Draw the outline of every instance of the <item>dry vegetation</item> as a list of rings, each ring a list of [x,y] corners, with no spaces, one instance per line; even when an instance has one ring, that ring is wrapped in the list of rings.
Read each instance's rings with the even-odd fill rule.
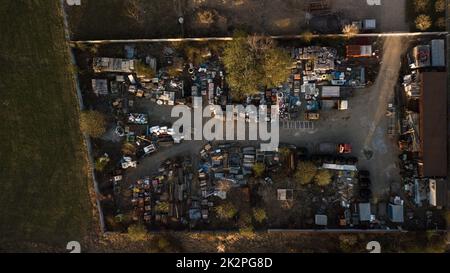
[[[2,157],[0,168],[1,177],[0,190],[0,244],[3,249],[27,250],[38,246],[43,251],[50,249],[57,251],[64,251],[68,241],[76,240],[84,241],[92,228],[93,217],[88,188],[90,182],[85,149],[80,131],[78,106],[65,39],[59,1],[4,0],[0,5],[0,72],[0,99],[1,103],[0,112],[0,153]]]

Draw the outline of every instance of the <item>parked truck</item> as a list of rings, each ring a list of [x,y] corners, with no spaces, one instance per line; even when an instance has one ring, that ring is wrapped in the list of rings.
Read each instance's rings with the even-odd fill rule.
[[[325,155],[328,154],[330,155],[335,154],[350,154],[352,151],[352,146],[349,144],[344,144],[346,143],[339,144],[324,142],[325,143],[320,143],[318,146],[318,153],[321,154]]]

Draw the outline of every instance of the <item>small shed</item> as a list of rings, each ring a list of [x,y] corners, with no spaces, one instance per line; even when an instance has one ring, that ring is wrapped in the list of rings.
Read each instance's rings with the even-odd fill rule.
[[[97,96],[102,95],[108,95],[108,81],[105,79],[92,79],[92,87],[93,91]]]
[[[404,221],[404,207],[403,205],[389,204],[388,209],[388,215],[390,220],[395,223],[403,223]]]
[[[359,220],[362,222],[366,222],[371,220],[371,208],[370,203],[361,203],[358,205],[359,211]]]
[[[445,67],[446,63],[445,58],[445,41],[442,39],[436,39],[431,41],[431,62],[433,67]]]
[[[291,189],[278,189],[277,192],[277,199],[280,201],[284,201],[293,200],[293,190]]]
[[[441,208],[446,206],[447,200],[447,181],[444,179],[430,179],[429,182],[429,199],[430,205],[436,207]]]
[[[322,95],[321,93],[322,98],[339,98],[340,96],[340,87],[338,86],[323,86],[322,89]]]
[[[339,100],[337,100],[326,99],[321,101],[321,109],[324,110],[329,110],[336,109],[336,108],[338,101]]]
[[[319,226],[327,226],[328,222],[328,217],[326,215],[316,214],[315,217],[315,224]]]
[[[339,105],[338,109],[341,110],[348,110],[349,104],[348,100],[340,100],[339,103]]]
[[[371,57],[372,55],[372,46],[370,45],[349,45],[346,47],[347,53],[347,57],[355,58],[366,57]]]
[[[372,30],[376,29],[376,20],[374,19],[367,19],[363,21],[363,29],[366,30]]]

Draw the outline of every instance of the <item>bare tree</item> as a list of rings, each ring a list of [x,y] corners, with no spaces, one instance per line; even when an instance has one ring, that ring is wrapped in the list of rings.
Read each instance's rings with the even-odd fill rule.
[[[275,43],[273,39],[267,36],[255,35],[247,36],[247,42],[249,46],[251,51],[255,52],[256,54],[267,51],[269,49],[271,49],[275,47]]]
[[[359,33],[359,30],[357,25],[353,24],[348,24],[350,25],[345,25],[342,31],[347,37],[347,38],[351,38]]]
[[[135,21],[136,23],[141,24],[143,23],[144,18],[144,14],[141,0],[127,0],[125,3],[126,9],[125,9],[127,17]]]

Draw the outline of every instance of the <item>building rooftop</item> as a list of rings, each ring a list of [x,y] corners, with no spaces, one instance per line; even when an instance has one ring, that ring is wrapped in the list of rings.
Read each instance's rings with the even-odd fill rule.
[[[423,161],[422,174],[425,177],[447,177],[447,74],[444,72],[426,72],[421,74],[421,81],[422,83],[420,105],[420,138],[421,150],[420,155]]]

